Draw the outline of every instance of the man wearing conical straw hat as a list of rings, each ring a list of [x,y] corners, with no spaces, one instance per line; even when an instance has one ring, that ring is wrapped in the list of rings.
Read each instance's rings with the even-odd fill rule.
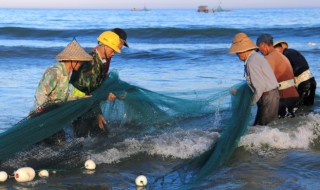
[[[84,50],[75,39],[63,50],[63,51],[56,56],[57,64],[46,69],[42,77],[36,90],[35,97],[35,104],[33,109],[30,113],[29,117],[34,117],[48,110],[53,109],[57,106],[58,103],[62,103],[71,100],[77,99],[78,98],[69,94],[70,76],[70,72],[78,70],[82,63],[86,61],[91,61],[92,57],[88,54]],[[65,133],[63,129],[55,134],[48,138],[43,141],[49,144],[60,144],[65,142]]]
[[[256,44],[263,55],[270,65],[276,77],[279,84],[278,88],[280,97],[279,110],[278,115],[283,118],[286,117],[295,117],[295,112],[300,101],[300,98],[297,89],[295,88],[294,75],[292,67],[288,59],[283,55],[274,49],[273,44],[273,37],[269,34],[261,34],[257,39]]]
[[[253,93],[252,104],[257,103],[258,108],[255,120],[254,125],[265,125],[276,118],[277,118],[278,114],[279,101],[278,84],[275,76],[268,62],[259,54],[255,51],[258,47],[254,43],[245,33],[239,33],[235,35],[229,51],[229,54],[236,53],[240,60],[244,62],[244,76],[248,85]],[[232,88],[230,92],[236,93]]]
[[[79,44],[76,40],[73,40],[63,51],[56,56],[57,64],[48,68],[44,73],[42,77],[36,90],[35,97],[35,105],[36,111],[41,112],[48,105],[58,103],[65,102],[69,99],[70,100],[74,99],[74,97],[68,93],[69,89],[70,73],[79,69],[79,68],[83,62],[92,60],[92,57],[87,53],[85,51]]]
[[[81,96],[89,95],[100,86],[105,78],[108,78],[108,73],[111,61],[111,59],[116,53],[120,53],[122,47],[124,46],[129,47],[126,40],[127,36],[126,32],[122,29],[118,28],[114,28],[114,29],[107,31],[102,32],[97,38],[98,44],[90,53],[93,57],[93,61],[90,63],[86,63],[81,67],[80,67],[79,71],[73,72],[71,79],[71,82],[73,86],[72,93],[76,96],[83,97]],[[107,123],[102,114],[100,107],[98,105],[94,110],[89,112],[84,116],[76,120],[73,124],[75,135],[77,137],[85,137],[89,135],[94,136],[105,132],[105,126]],[[117,97],[113,94],[111,92],[106,100],[112,101],[118,98],[124,98],[122,97]]]
[[[287,47],[289,46],[287,42],[282,40],[279,41],[274,43],[273,45],[275,49],[287,57],[289,60],[293,70],[295,79],[295,85],[297,89],[299,94],[302,99],[301,104],[309,106],[314,104],[315,93],[317,84],[315,79],[310,70],[309,65],[307,61],[303,55],[298,51],[294,49]]]

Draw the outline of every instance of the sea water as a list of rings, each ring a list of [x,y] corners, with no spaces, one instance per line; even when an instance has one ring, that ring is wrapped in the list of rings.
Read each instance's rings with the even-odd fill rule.
[[[206,13],[198,13],[194,10],[161,10],[141,11],[119,10],[62,10],[40,9],[0,9],[0,95],[0,131],[4,131],[28,115],[34,100],[34,92],[43,73],[47,67],[55,64],[55,57],[74,37],[88,53],[96,45],[99,34],[106,30],[118,27],[123,28],[127,33],[130,48],[123,47],[121,54],[116,54],[112,59],[111,70],[116,70],[124,81],[153,91],[165,93],[190,92],[193,98],[210,89],[216,89],[215,93],[243,81],[243,63],[233,54],[227,54],[235,33],[244,32],[255,42],[259,34],[270,33],[276,40],[284,40],[289,43],[289,47],[299,50],[308,60],[312,73],[318,81],[319,76],[320,36],[320,9],[313,9],[240,9],[227,12]],[[0,185],[2,189],[136,189],[134,179],[143,173],[149,180],[147,189],[180,189],[184,187],[187,176],[182,172],[173,172],[174,168],[206,151],[220,137],[216,126],[223,126],[224,122],[218,123],[209,116],[199,120],[188,119],[169,131],[154,131],[147,134],[140,134],[134,129],[124,129],[120,126],[109,129],[110,133],[106,140],[91,138],[82,139],[87,150],[86,157],[93,159],[98,164],[95,173],[87,173],[77,164],[61,168],[54,168],[55,172],[45,179],[36,178],[33,182],[21,184],[11,179]],[[195,189],[320,189],[320,184],[318,178],[320,174],[319,159],[319,99],[314,107],[307,107],[295,118],[277,120],[269,125],[250,127],[248,133],[241,139],[238,147],[230,161],[211,175]],[[20,163],[15,162],[11,164],[17,167],[23,164],[24,159],[29,160],[37,154],[30,153],[25,156]]]

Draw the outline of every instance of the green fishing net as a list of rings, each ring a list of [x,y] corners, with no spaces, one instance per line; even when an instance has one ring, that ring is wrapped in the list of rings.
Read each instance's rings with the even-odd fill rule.
[[[217,92],[206,98],[201,98],[198,96],[191,98],[187,98],[175,97],[151,91],[137,86],[131,85],[121,80],[116,72],[110,72],[109,76],[98,89],[94,91],[91,97],[68,102],[56,106],[55,108],[35,117],[28,117],[15,125],[6,131],[0,134],[0,161],[8,159],[18,152],[27,150],[28,148],[36,143],[40,142],[67,127],[78,118],[82,117],[93,110],[100,105],[108,120],[123,125],[129,125],[141,129],[141,133],[147,132],[148,130],[158,128],[165,128],[171,122],[183,121],[186,119],[195,118],[210,115],[218,120],[219,113],[225,113],[226,118],[229,122],[228,126],[223,126],[223,132],[217,144],[210,150],[195,159],[193,165],[201,168],[197,179],[204,177],[211,171],[220,166],[229,159],[237,145],[239,139],[245,132],[248,125],[250,112],[250,100],[251,96],[250,91],[245,84],[237,85],[237,95],[232,97],[232,105],[230,108],[230,94],[228,89]],[[105,103],[108,95],[112,91],[119,99],[112,103]]]
[[[201,169],[199,171],[192,180],[193,183],[196,183],[202,180],[211,172],[215,170],[222,165],[228,161],[237,147],[240,139],[246,132],[249,125],[251,112],[251,108],[252,92],[249,87],[245,84],[240,84],[235,86],[236,92],[231,97],[231,103],[232,101],[231,110],[231,116],[225,126],[221,136],[216,144],[210,149],[198,157],[192,160],[191,165],[193,167],[198,167]]]
[[[218,140],[218,141],[212,144],[211,148],[199,155],[177,166],[169,173],[156,179],[156,182],[165,180],[165,176],[178,172],[179,176],[183,176],[181,180],[184,185],[178,189],[197,189],[209,177],[220,167],[228,161],[237,147],[240,139],[247,131],[250,122],[252,118],[252,112],[251,114],[252,107],[251,103],[252,97],[252,92],[246,83],[240,83],[232,87],[236,92],[231,94],[228,89],[227,89],[211,96],[207,101],[211,102],[215,99],[219,99],[223,96],[223,100],[227,102],[230,100],[229,105],[225,110],[220,108],[219,113],[227,112],[224,122],[223,120],[221,135]],[[190,173],[192,177],[185,178]]]

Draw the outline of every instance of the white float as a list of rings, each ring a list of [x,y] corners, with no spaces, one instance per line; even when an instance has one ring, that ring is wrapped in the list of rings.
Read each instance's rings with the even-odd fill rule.
[[[46,170],[42,170],[38,172],[39,177],[49,177],[49,172]]]
[[[143,175],[141,175],[137,177],[135,181],[136,185],[139,186],[146,186],[147,184],[147,178]]]
[[[89,159],[89,160],[86,161],[84,165],[86,169],[90,170],[94,170],[96,167],[96,165],[94,161]]]
[[[8,178],[8,176],[6,172],[4,171],[0,171],[0,182],[5,182]]]
[[[16,181],[21,182],[28,182],[33,180],[35,176],[35,170],[33,168],[29,167],[24,167],[22,168],[21,168],[14,172],[14,176],[16,180]]]

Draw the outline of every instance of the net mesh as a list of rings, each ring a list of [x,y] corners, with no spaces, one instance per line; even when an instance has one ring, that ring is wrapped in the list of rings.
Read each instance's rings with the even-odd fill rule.
[[[35,117],[27,118],[20,122],[15,125],[6,131],[0,134],[0,160],[3,160],[9,157],[15,153],[26,148],[27,147],[43,140],[51,136],[66,127],[70,126],[71,122],[80,116],[84,114],[99,104],[99,102],[107,97],[107,95],[113,88],[118,80],[117,75],[111,75],[110,80],[105,80],[102,86],[95,92],[91,98],[86,98],[75,101],[71,101],[64,104],[59,105],[57,108]]]
[[[70,126],[73,121],[94,109],[98,106],[102,107],[107,119],[122,124],[127,124],[138,127],[142,132],[147,132],[156,128],[166,128],[170,122],[184,121],[186,118],[201,117],[207,115],[211,115],[217,120],[223,113],[229,122],[227,126],[223,126],[223,132],[218,142],[209,150],[193,160],[190,164],[190,166],[201,168],[195,180],[200,180],[206,176],[209,172],[220,166],[228,160],[237,146],[239,139],[246,131],[250,117],[250,103],[251,93],[247,85],[243,84],[236,85],[237,92],[237,96],[232,96],[231,101],[232,105],[230,108],[230,95],[229,90],[222,90],[214,94],[206,98],[179,98],[154,92],[137,86],[131,85],[121,80],[116,72],[110,72],[109,76],[95,92],[93,92],[92,97],[69,102],[59,105],[55,108],[35,117],[29,117],[18,123],[8,130],[0,134],[0,161],[8,159],[18,152],[23,151],[28,151],[31,146]],[[114,93],[120,100],[113,103],[104,103],[107,97],[110,92]],[[66,151],[62,150],[62,153]]]
[[[197,183],[201,181],[211,172],[215,170],[224,164],[229,160],[237,146],[241,136],[245,134],[249,125],[250,118],[251,112],[251,103],[252,93],[249,87],[244,84],[240,84],[242,85],[235,86],[236,92],[235,94],[231,96],[232,107],[231,112],[231,117],[228,121],[223,131],[221,136],[216,144],[210,149],[198,157],[193,159],[189,167],[196,167],[200,168],[199,172],[193,177],[192,182]]]

